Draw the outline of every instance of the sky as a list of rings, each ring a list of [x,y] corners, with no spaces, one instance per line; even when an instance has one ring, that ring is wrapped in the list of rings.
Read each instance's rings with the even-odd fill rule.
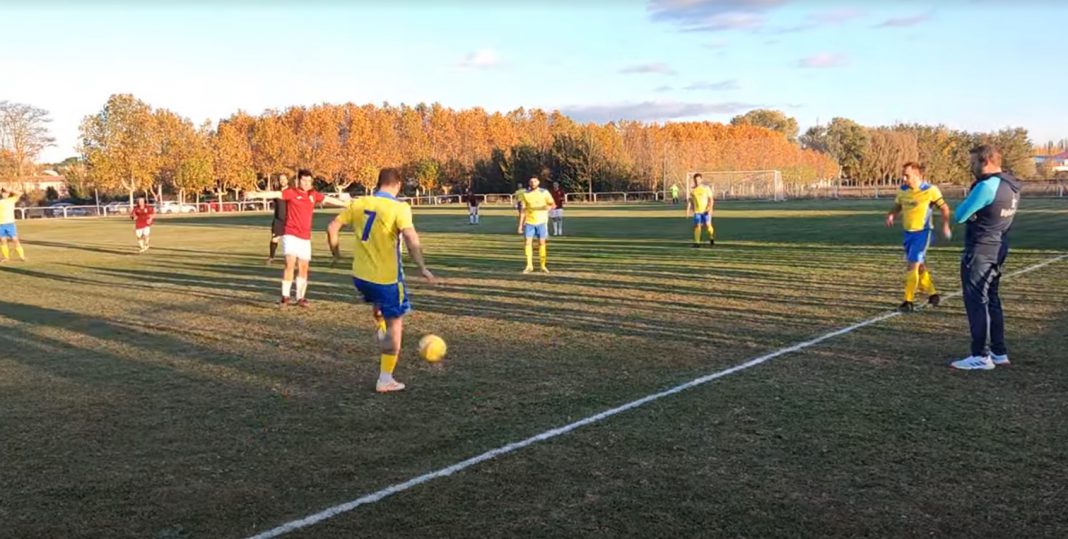
[[[866,125],[917,122],[983,131],[1012,126],[1026,127],[1036,143],[1068,137],[1063,98],[1068,82],[1063,34],[1068,15],[1068,3],[1036,0],[847,1],[827,0],[525,0],[263,1],[116,1],[0,0],[0,19],[8,23],[0,34],[0,98],[50,110],[56,146],[44,150],[42,161],[57,161],[76,154],[80,119],[100,111],[110,94],[131,93],[154,107],[165,107],[198,123],[227,117],[239,109],[256,115],[266,109],[321,103],[438,103],[450,107],[506,111],[520,107],[559,110],[580,121],[726,121],[753,108],[775,108],[797,118],[803,129],[841,115]]]

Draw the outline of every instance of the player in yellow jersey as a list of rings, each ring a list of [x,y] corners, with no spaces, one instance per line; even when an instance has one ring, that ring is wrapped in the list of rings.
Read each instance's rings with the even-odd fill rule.
[[[432,284],[438,282],[425,264],[418,234],[414,228],[410,206],[396,198],[403,184],[403,179],[399,169],[385,168],[380,171],[375,194],[354,200],[340,213],[328,227],[328,241],[335,260],[339,259],[339,231],[346,226],[351,226],[355,234],[353,267],[353,283],[364,299],[373,306],[372,312],[376,325],[376,340],[380,349],[380,372],[375,391],[382,393],[404,390],[405,385],[395,380],[393,374],[401,347],[403,330],[403,317],[411,308],[405,284],[398,239],[403,238],[410,256],[418,266],[423,277]]]
[[[10,253],[8,245],[9,238],[13,243],[15,250],[22,262],[26,260],[24,250],[18,238],[17,231],[15,213],[15,207],[18,200],[19,196],[5,188],[0,188],[0,255],[0,263],[9,261]]]
[[[701,174],[695,174],[693,179],[694,183],[694,188],[687,203],[687,216],[693,216],[693,248],[699,248],[702,234],[702,227],[707,228],[710,246],[715,246],[714,235],[714,229],[712,221],[712,215],[714,207],[714,196],[711,188],[705,184]]]
[[[522,202],[522,196],[526,191],[526,189],[521,182],[516,184],[517,189],[513,194],[513,198],[515,202],[515,207],[517,211],[517,219],[522,222],[523,209]],[[522,234],[522,230],[520,230],[520,234]],[[520,223],[520,227],[522,226]]]
[[[550,192],[539,187],[541,181],[536,177],[532,177],[529,181],[529,188],[523,192],[519,198],[522,210],[520,215],[519,232],[525,236],[525,247],[526,265],[523,273],[529,273],[533,271],[533,239],[537,238],[539,242],[539,250],[540,268],[542,272],[548,273],[547,262],[547,245],[549,212],[556,207]]]
[[[950,225],[950,209],[938,187],[923,181],[923,166],[913,161],[903,165],[904,183],[896,195],[894,207],[886,215],[886,226],[893,227],[896,215],[901,213],[901,223],[904,230],[903,236],[906,264],[906,271],[903,303],[897,308],[904,313],[914,311],[914,297],[917,289],[928,295],[928,304],[932,306],[940,305],[940,296],[936,291],[929,271],[926,265],[926,252],[931,241],[933,225],[932,216],[932,208],[938,208],[942,215],[942,231],[945,238],[949,240],[952,236]]]

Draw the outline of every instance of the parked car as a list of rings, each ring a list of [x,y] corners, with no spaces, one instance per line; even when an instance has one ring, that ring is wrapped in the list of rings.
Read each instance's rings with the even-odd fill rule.
[[[74,204],[65,202],[61,202],[50,205],[46,211],[47,215],[51,217],[72,217],[87,216],[92,213],[87,208],[81,207],[76,207]]]
[[[182,204],[172,201],[167,201],[159,205],[157,211],[164,214],[173,213],[194,213],[198,212],[196,205],[190,204]]]
[[[127,202],[114,201],[104,206],[107,215],[125,215],[129,213],[130,209],[129,203]]]
[[[222,202],[215,201],[208,203],[210,210],[216,212],[229,212],[238,211],[239,209],[238,204],[231,202]]]

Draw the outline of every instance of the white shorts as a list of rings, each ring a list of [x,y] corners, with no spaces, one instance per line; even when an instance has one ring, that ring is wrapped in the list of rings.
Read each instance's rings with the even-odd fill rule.
[[[478,213],[478,207],[476,206],[469,206],[469,215],[477,215]]]
[[[563,208],[556,208],[551,210],[550,209],[549,216],[550,218],[557,219],[563,218],[563,212],[564,212]]]
[[[142,238],[150,236],[150,225],[149,227],[139,228],[135,228],[135,234],[137,238]]]
[[[283,235],[281,239],[281,246],[283,255],[287,257],[292,256],[300,260],[310,261],[312,250],[310,239],[304,239],[291,235]]]

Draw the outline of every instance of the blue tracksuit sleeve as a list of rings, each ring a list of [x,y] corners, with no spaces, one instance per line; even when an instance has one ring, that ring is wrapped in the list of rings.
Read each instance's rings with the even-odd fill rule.
[[[994,176],[977,183],[966,199],[956,208],[954,215],[954,219],[956,223],[963,223],[969,219],[974,213],[991,204],[994,200],[1001,180],[998,177]]]

